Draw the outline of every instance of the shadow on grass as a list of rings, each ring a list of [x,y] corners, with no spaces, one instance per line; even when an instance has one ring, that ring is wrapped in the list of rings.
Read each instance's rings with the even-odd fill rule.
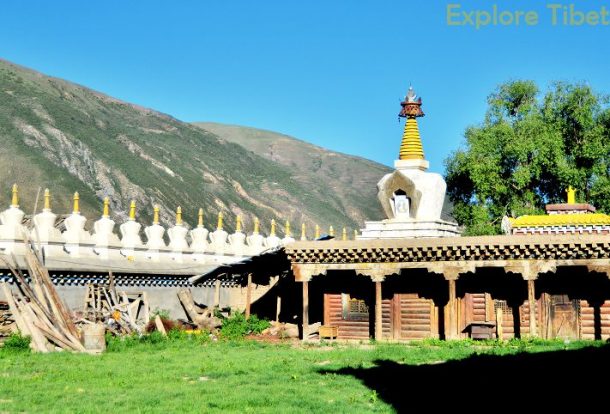
[[[525,352],[506,356],[490,355],[474,355],[465,359],[425,365],[408,365],[389,360],[376,360],[372,368],[344,368],[336,370],[319,370],[323,374],[349,375],[359,379],[381,399],[392,406],[399,412],[411,412],[415,409],[426,408],[436,412],[440,409],[478,411],[517,409],[521,412],[528,412],[535,407],[557,407],[566,410],[570,407],[578,407],[578,412],[587,407],[599,407],[610,394],[610,345],[571,350],[563,350],[532,353]]]

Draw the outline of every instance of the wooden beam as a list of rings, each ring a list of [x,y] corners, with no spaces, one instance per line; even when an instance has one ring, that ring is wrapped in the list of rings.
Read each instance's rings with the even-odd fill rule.
[[[280,295],[278,294],[276,301],[276,323],[279,323],[279,318],[281,311],[281,303],[282,299]]]
[[[456,289],[456,279],[448,279],[449,287],[449,299],[448,303],[449,313],[449,331],[446,339],[458,339],[457,326],[457,310]]]
[[[309,334],[309,300],[308,281],[304,281],[302,284],[303,291],[302,306],[303,307],[302,322],[303,341],[307,341]]]
[[[249,319],[251,311],[251,299],[252,279],[252,274],[248,272],[247,281],[246,304],[245,315],[246,319]]]
[[[502,341],[503,337],[503,312],[502,308],[498,306],[496,309],[496,327],[497,339]]]
[[[529,320],[530,336],[534,337],[537,336],[536,315],[536,311],[535,288],[535,280],[528,280],[528,292],[529,314]]]
[[[220,306],[220,292],[221,282],[220,280],[216,280],[215,282],[214,301],[214,308],[219,308]]]
[[[382,338],[382,288],[381,281],[375,281],[375,317],[374,336],[375,340],[381,340]]]

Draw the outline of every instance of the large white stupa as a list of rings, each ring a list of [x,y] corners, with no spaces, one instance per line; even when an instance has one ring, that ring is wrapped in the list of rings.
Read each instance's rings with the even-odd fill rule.
[[[456,223],[441,219],[446,190],[446,183],[440,174],[428,172],[429,162],[425,159],[416,117],[424,116],[421,106],[422,102],[410,87],[405,100],[401,103],[402,109],[398,116],[406,118],[405,126],[398,160],[394,162],[395,171],[384,176],[378,183],[378,196],[387,218],[381,221],[367,221],[358,239],[390,239],[444,237],[460,236],[460,232]]]

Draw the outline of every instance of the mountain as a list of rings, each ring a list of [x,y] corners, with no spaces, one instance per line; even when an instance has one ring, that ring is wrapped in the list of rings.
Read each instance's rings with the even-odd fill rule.
[[[161,206],[161,222],[171,224],[177,206],[181,205],[186,223],[194,224],[199,206],[204,208],[207,228],[214,228],[218,211],[225,213],[228,230],[232,231],[236,214],[242,214],[248,232],[254,217],[260,218],[262,231],[268,232],[271,218],[278,220],[278,233],[285,219],[291,219],[294,232],[298,232],[301,221],[307,222],[310,238],[316,223],[325,231],[330,224],[336,227],[360,228],[364,219],[379,219],[382,215],[375,196],[375,184],[390,168],[359,158],[336,153],[271,132],[252,130],[252,134],[262,134],[259,142],[240,142],[227,136],[220,125],[195,126],[156,111],[121,101],[90,89],[0,60],[0,183],[4,183],[4,197],[0,197],[1,209],[9,204],[10,184],[19,183],[22,208],[29,214],[33,209],[38,189],[48,187],[52,194],[53,210],[59,214],[70,213],[72,192],[79,191],[83,213],[91,220],[99,216],[103,196],[110,196],[113,215],[120,224],[125,218],[130,199],[136,199],[140,221],[151,221],[153,204]],[[240,127],[223,127],[227,130]]]

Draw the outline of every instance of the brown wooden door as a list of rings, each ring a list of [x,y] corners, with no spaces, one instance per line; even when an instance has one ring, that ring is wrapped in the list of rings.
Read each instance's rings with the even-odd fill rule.
[[[326,293],[324,296],[324,324],[338,327],[338,338],[343,339],[369,339],[369,313],[368,304],[362,299],[347,294],[333,293]]]
[[[579,339],[578,327],[579,313],[579,304],[577,300],[572,300],[566,295],[550,295],[550,310],[551,338]]]

